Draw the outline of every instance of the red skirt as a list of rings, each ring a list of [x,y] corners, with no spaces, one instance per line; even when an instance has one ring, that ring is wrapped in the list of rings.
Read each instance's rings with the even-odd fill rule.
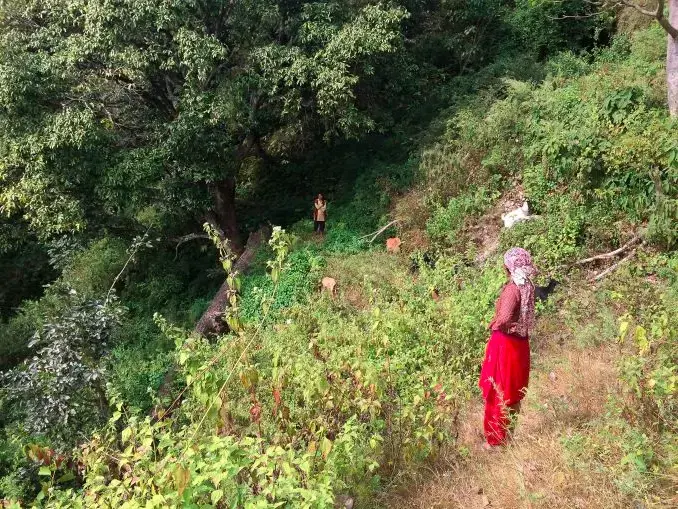
[[[500,331],[493,331],[487,346],[479,382],[485,402],[485,412],[484,427],[487,440],[491,445],[499,445],[505,442],[509,421],[508,411],[506,407],[514,405],[522,400],[528,387],[530,366],[530,351],[528,339],[505,334]]]

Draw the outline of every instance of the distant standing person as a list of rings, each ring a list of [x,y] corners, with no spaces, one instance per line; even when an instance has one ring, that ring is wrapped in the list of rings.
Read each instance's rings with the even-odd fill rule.
[[[536,273],[530,254],[523,248],[512,248],[504,254],[504,263],[509,281],[504,287],[496,304],[495,315],[489,326],[491,333],[481,371],[479,383],[485,401],[484,430],[486,441],[484,448],[489,450],[492,446],[505,445],[514,424],[512,420],[518,413],[529,382],[530,360],[529,333],[534,326],[535,314],[534,286],[532,279]]]
[[[314,220],[314,230],[316,234],[324,235],[325,229],[326,216],[326,212],[327,202],[322,194],[318,194],[314,202],[313,218]]]

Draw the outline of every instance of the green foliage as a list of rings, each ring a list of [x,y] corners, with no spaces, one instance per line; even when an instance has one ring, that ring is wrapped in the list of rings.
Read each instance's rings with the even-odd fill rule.
[[[10,318],[17,310],[23,301],[39,297],[43,291],[43,285],[52,281],[57,275],[48,262],[49,258],[48,253],[44,246],[39,243],[36,238],[28,233],[26,225],[21,222],[9,222],[0,220],[0,272],[3,276],[3,281],[0,285],[0,319]]]
[[[392,278],[393,291],[383,291],[381,281],[364,282],[370,305],[364,312],[342,312],[343,304],[324,298],[309,300],[298,297],[311,289],[301,275],[312,273],[322,259],[310,248],[293,250],[283,265],[288,243],[274,240],[271,247],[276,258],[270,266],[272,280],[260,293],[263,314],[286,305],[285,321],[254,323],[211,344],[160,321],[161,330],[176,343],[176,358],[187,388],[182,405],[157,423],[129,412],[118,402],[109,426],[77,454],[86,469],[83,491],[53,490],[51,506],[117,504],[123,500],[142,505],[208,504],[224,499],[246,507],[267,503],[298,507],[325,507],[339,491],[350,488],[369,497],[382,481],[413,462],[429,456],[447,438],[463,397],[475,383],[475,369],[482,354],[494,297],[505,277],[497,264],[479,274],[461,264],[443,264],[435,270],[425,269],[416,284],[400,273]],[[341,261],[357,275],[366,269],[362,254]],[[106,458],[112,456],[130,466],[135,480],[123,470],[111,469]],[[436,284],[445,297],[438,305],[430,299],[428,288]],[[247,312],[251,293],[239,305],[240,313]],[[355,284],[347,275],[337,275],[346,285]],[[243,291],[257,279],[243,281]],[[122,348],[116,355],[129,355]]]
[[[94,301],[76,302],[54,322],[46,322],[28,346],[35,349],[35,355],[22,366],[3,374],[1,379],[6,399],[24,416],[24,426],[28,433],[57,440],[61,447],[72,444],[78,435],[96,425],[106,410],[107,402],[104,396],[103,373],[98,361],[107,350],[111,332],[119,322],[120,310],[111,304]]]
[[[559,2],[539,0],[518,0],[514,9],[509,10],[506,19],[509,26],[516,34],[520,45],[523,49],[527,49],[542,58],[554,53],[563,48],[567,48],[579,50],[586,49],[601,38],[609,37],[614,21],[614,16],[610,13],[599,14],[600,9],[598,5],[582,0]]]
[[[677,267],[675,257],[643,257],[640,263],[632,267],[607,286],[604,300],[596,305],[621,313],[615,328],[597,329],[598,342],[616,343],[622,353],[618,367],[618,389],[610,393],[605,413],[594,420],[586,429],[564,438],[566,449],[577,468],[593,469],[606,472],[621,492],[638,500],[658,498],[663,499],[671,493],[670,473],[666,478],[662,473],[670,472],[678,457],[676,442],[678,415],[678,374],[676,370],[676,329],[674,309],[678,302],[675,280],[669,279],[649,284],[643,280],[647,272],[668,274]]]
[[[323,258],[314,250],[310,248],[304,248],[290,253],[283,271],[278,282],[274,300],[270,305],[271,319],[275,318],[282,310],[290,308],[293,304],[302,303],[316,290],[321,278],[320,271],[324,264]],[[240,311],[245,321],[252,321],[260,319],[262,314],[262,303],[272,292],[275,284],[266,273],[256,273],[243,277],[242,294],[246,296],[241,304]]]
[[[490,191],[486,187],[481,187],[476,189],[469,189],[467,193],[461,195],[450,199],[446,207],[439,206],[432,214],[427,223],[427,232],[431,239],[438,242],[443,242],[450,245],[454,244],[457,237],[465,223],[474,216],[481,215],[493,202],[500,194]]]
[[[678,241],[678,153],[674,124],[665,116],[662,83],[664,34],[655,29],[615,39],[609,48],[591,47],[605,41],[609,19],[557,20],[558,16],[591,14],[588,2],[418,1],[302,2],[209,0],[204,3],[30,1],[0,7],[0,209],[9,218],[0,224],[0,264],[33,262],[36,277],[24,278],[26,295],[39,296],[38,285],[54,277],[46,262],[62,274],[39,301],[29,302],[0,326],[0,355],[5,382],[0,402],[5,435],[0,435],[0,495],[54,507],[143,506],[329,507],[338,492],[356,493],[363,500],[453,438],[458,411],[474,387],[494,301],[505,277],[498,259],[480,269],[469,265],[471,250],[463,245],[464,227],[488,211],[503,191],[519,183],[540,217],[502,233],[501,247],[518,244],[530,249],[542,271],[552,274],[588,249],[620,244],[626,227],[647,227],[648,241],[670,248]],[[590,446],[595,455],[615,451],[617,479],[624,490],[648,489],[650,476],[675,462],[675,405],[674,296],[654,306],[630,305],[622,344],[637,347],[619,371],[628,391],[611,408],[607,431],[621,442]],[[330,198],[328,230],[322,242],[298,244],[279,228],[249,275],[233,274],[230,251],[219,239],[215,251],[198,238],[177,246],[176,241],[222,207],[246,216],[246,229],[281,216],[304,242],[311,235],[307,197],[320,190]],[[359,238],[390,221],[394,198],[408,190],[422,174],[426,179],[427,232],[437,248],[448,248],[433,270],[424,266],[413,282],[395,256],[380,254]],[[230,333],[210,342],[188,333],[222,281],[227,271]],[[73,455],[81,470],[24,457],[22,446],[40,436],[62,449],[80,441]],[[168,371],[176,372],[181,396],[174,407],[161,409],[156,392]],[[595,326],[580,331],[580,342],[599,345],[611,328],[611,312],[606,307]],[[105,298],[119,273],[114,288],[129,311],[123,319],[115,309],[85,300]],[[316,293],[323,274],[338,278],[340,297],[332,300]],[[35,356],[17,368],[36,329],[42,342]],[[219,188],[236,177],[236,203]],[[664,260],[651,270],[670,275],[676,263]],[[162,240],[141,255],[151,233]],[[126,247],[142,225],[147,234]],[[556,54],[542,67],[537,60]]]
[[[76,254],[71,261],[63,271],[62,280],[66,285],[81,295],[94,297],[104,295],[111,286],[115,277],[120,271],[128,258],[127,245],[120,239],[104,238],[92,243],[87,249]]]
[[[577,55],[571,51],[566,51],[557,54],[550,58],[546,63],[546,69],[549,76],[561,78],[576,78],[588,74],[591,70],[591,65],[587,60]]]
[[[435,197],[455,197],[455,204],[467,201],[474,191],[465,191],[469,184],[487,181],[494,175],[511,178],[511,182],[521,183],[532,209],[546,218],[524,226],[508,236],[515,242],[526,242],[552,266],[571,257],[585,241],[596,242],[595,238],[621,220],[634,225],[650,224],[650,239],[665,246],[673,245],[678,234],[676,201],[677,186],[675,122],[668,118],[655,80],[648,83],[648,76],[660,77],[661,61],[646,61],[645,47],[657,43],[644,32],[633,39],[629,59],[610,58],[612,51],[598,54],[599,60],[590,64],[570,55],[557,57],[551,69],[551,77],[541,86],[506,80],[506,97],[486,108],[462,109],[449,122],[442,143],[432,152],[446,157],[424,157],[424,167]],[[617,240],[603,234],[597,240],[603,243]],[[618,53],[629,47],[626,43],[619,43]]]
[[[510,229],[502,231],[501,248],[507,249],[513,246],[522,246],[533,254],[535,262],[542,272],[553,274],[569,262],[576,260],[581,253],[584,236],[587,226],[596,220],[596,216],[588,216],[591,211],[580,205],[574,204],[567,196],[561,199],[550,201],[547,208],[543,212],[542,218],[516,224]]]
[[[247,170],[252,159],[288,158],[318,139],[355,138],[376,127],[373,113],[362,100],[383,94],[383,84],[369,78],[379,69],[390,65],[383,57],[402,49],[401,23],[409,14],[401,7],[370,2],[354,4],[319,3],[306,5],[262,0],[231,5],[227,0],[211,0],[202,7],[177,1],[161,5],[151,2],[94,3],[83,9],[75,2],[53,0],[46,4],[30,1],[21,7],[3,6],[0,11],[3,32],[0,41],[3,69],[0,85],[0,177],[3,183],[0,201],[4,214],[25,218],[34,232],[44,238],[114,223],[132,223],[152,209],[159,212],[157,219],[167,229],[209,209],[214,200],[206,183],[217,183]],[[275,173],[278,164],[265,164],[263,169]]]
[[[150,409],[154,398],[167,372],[171,368],[174,359],[166,340],[161,337],[146,341],[119,345],[112,349],[106,361],[108,365],[106,372],[107,381],[110,385],[109,393],[115,393],[131,407],[146,411]]]
[[[37,301],[25,301],[15,316],[0,324],[0,370],[8,369],[20,362],[27,356],[30,351],[28,345],[36,331],[40,329],[45,321],[55,318],[65,305],[61,295],[48,295]]]

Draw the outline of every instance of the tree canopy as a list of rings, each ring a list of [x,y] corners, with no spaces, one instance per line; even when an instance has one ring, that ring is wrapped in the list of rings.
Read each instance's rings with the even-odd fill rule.
[[[199,217],[211,210],[227,235],[236,237],[237,228],[233,214],[234,178],[244,178],[248,167],[301,150],[317,137],[353,137],[375,128],[375,120],[366,105],[383,90],[369,82],[383,55],[395,52],[402,45],[401,24],[408,14],[402,7],[386,7],[374,2],[329,2],[308,4],[298,1],[94,1],[15,1],[0,10],[0,53],[3,65],[0,81],[0,174],[3,184],[0,200],[4,212],[23,216],[34,231],[44,237],[83,230],[90,223],[102,224],[140,219],[151,213],[173,219]]]

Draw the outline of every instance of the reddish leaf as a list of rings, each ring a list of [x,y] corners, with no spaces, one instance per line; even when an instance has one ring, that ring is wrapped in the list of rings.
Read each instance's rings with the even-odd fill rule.
[[[260,420],[261,414],[261,407],[259,403],[255,402],[252,406],[250,410],[250,414],[252,422],[257,422]]]

